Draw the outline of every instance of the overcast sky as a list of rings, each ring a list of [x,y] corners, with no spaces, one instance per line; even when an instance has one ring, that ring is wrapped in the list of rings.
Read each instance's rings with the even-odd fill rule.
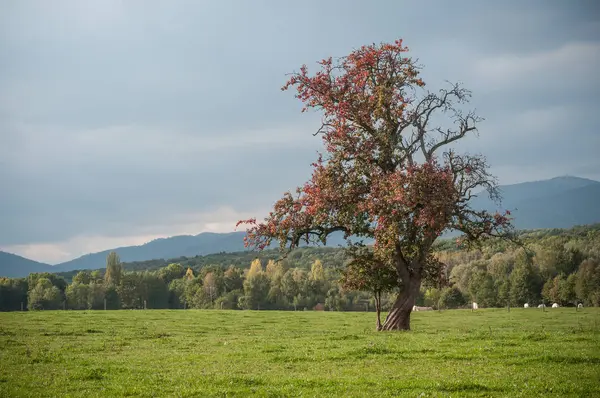
[[[480,138],[460,144],[460,149],[485,153],[502,184],[569,175],[600,179],[600,73],[600,5],[595,1],[343,1],[305,0],[301,2],[275,1],[114,1],[4,0],[0,4],[0,249],[49,263],[58,263],[87,253],[173,235],[232,231],[237,219],[265,215],[274,201],[309,177],[311,164],[322,143],[311,134],[319,127],[317,114],[302,114],[292,92],[279,91],[288,73],[330,55],[342,56],[360,45],[402,38],[424,67],[423,76],[431,90],[448,81],[461,81],[474,92],[472,105],[486,120],[480,127]]]

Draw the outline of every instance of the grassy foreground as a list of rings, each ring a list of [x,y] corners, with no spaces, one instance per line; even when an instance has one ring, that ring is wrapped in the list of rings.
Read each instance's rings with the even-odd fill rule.
[[[578,312],[571,308],[542,310],[535,309],[481,310],[474,312],[463,310],[413,313],[411,332],[379,333],[373,331],[374,313],[168,310],[130,311],[60,311],[0,313],[0,396],[250,396],[465,396],[600,396],[600,309],[588,308]]]

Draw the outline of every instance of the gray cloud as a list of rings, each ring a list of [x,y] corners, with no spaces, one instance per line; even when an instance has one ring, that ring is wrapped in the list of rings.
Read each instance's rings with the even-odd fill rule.
[[[299,114],[300,106],[291,93],[279,91],[288,73],[329,55],[340,56],[363,44],[403,38],[424,67],[423,76],[433,90],[446,80],[461,81],[474,92],[472,105],[485,117],[480,138],[459,144],[460,149],[485,153],[503,184],[569,173],[600,179],[598,119],[600,79],[595,71],[600,63],[600,19],[596,2],[531,1],[527,2],[429,1],[411,5],[386,0],[367,6],[363,1],[310,1],[298,6],[269,1],[178,2],[58,1],[19,1],[3,3],[0,15],[0,180],[0,248],[46,261],[60,261],[88,251],[135,243],[158,236],[214,230],[231,230],[237,217],[264,214],[281,193],[305,181],[321,142],[310,134],[318,125],[318,114]]]

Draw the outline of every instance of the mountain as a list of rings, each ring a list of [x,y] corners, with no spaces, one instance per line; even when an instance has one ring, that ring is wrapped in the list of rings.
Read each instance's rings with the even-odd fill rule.
[[[55,272],[54,268],[50,265],[38,262],[13,254],[1,251],[0,252],[0,277],[22,277],[27,275],[32,272]]]
[[[67,271],[77,269],[93,269],[105,267],[106,257],[111,251],[115,251],[123,262],[139,261],[153,259],[168,259],[183,256],[189,257],[214,253],[238,251],[244,250],[243,239],[245,232],[219,233],[204,232],[198,235],[183,235],[157,239],[142,245],[123,247],[90,254],[56,265],[55,270],[60,271]]]
[[[514,224],[519,229],[568,228],[577,225],[591,224],[600,222],[600,182],[576,177],[559,177],[548,180],[529,182],[499,187],[503,198],[502,205],[498,206],[483,193],[472,200],[472,207],[491,211],[509,209],[514,217]],[[235,252],[244,251],[243,241],[244,231],[230,233],[203,233],[194,236],[188,235],[157,239],[142,245],[123,247],[85,255],[52,267],[16,256],[2,253],[13,257],[0,258],[0,275],[15,276],[25,276],[30,272],[50,271],[55,272],[62,272],[80,269],[95,269],[105,267],[106,257],[110,251],[116,251],[123,262],[128,262],[158,259],[171,259],[183,256],[190,257],[225,252]],[[327,246],[334,247],[344,244],[342,232],[331,236]]]
[[[511,213],[515,227],[519,229],[563,228],[600,222],[600,182],[577,177],[564,176],[546,180],[503,186],[499,187],[503,202],[499,205],[490,200],[484,193],[475,198],[471,203],[474,208],[492,211],[508,209]]]

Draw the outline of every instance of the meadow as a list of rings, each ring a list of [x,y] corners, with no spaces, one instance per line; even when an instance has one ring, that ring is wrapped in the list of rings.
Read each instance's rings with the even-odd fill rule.
[[[577,311],[573,308],[554,309],[515,309],[457,310],[413,313],[411,332],[374,332],[374,313],[246,311],[184,310],[56,311],[0,313],[0,397],[41,396],[106,397],[113,396],[175,396],[180,397],[203,396],[299,396],[398,396],[421,397],[454,396],[574,396],[589,397],[600,396],[600,308],[587,308]]]

